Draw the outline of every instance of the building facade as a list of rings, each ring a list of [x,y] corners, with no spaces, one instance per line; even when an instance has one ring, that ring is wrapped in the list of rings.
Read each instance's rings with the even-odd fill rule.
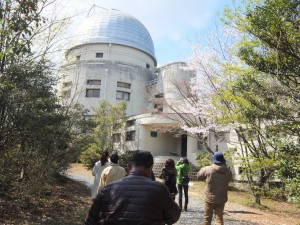
[[[180,101],[182,97],[171,81],[177,80],[188,81],[196,74],[190,71],[184,70],[185,62],[174,62],[158,68],[152,39],[148,31],[142,23],[129,14],[116,10],[107,10],[103,9],[88,16],[76,32],[66,53],[66,61],[60,68],[58,74],[59,78],[58,93],[64,104],[81,103],[93,116],[93,109],[99,105],[99,101],[104,100],[114,104],[121,100],[127,100],[127,122],[126,129],[120,133],[115,134],[116,146],[125,150],[133,150],[140,149],[149,151],[155,156],[156,160],[163,160],[170,156],[174,158],[187,157],[191,162],[195,163],[197,153],[203,150],[196,139],[183,133],[179,135],[172,132],[158,133],[156,128],[160,126],[180,128],[180,123],[162,115],[158,112],[171,113],[159,103],[159,99],[163,97],[165,101]],[[217,144],[227,151],[226,142]],[[155,94],[147,92],[150,86],[156,90]],[[153,100],[157,100],[157,104]]]

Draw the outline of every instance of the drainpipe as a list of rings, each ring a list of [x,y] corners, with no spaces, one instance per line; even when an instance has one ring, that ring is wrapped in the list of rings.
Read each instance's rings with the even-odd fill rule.
[[[107,76],[108,70],[106,67],[105,72],[105,79],[104,92],[104,100],[106,100],[106,94],[107,80]]]
[[[107,56],[108,60],[110,55],[110,50],[112,45],[110,42],[108,45],[108,58]]]

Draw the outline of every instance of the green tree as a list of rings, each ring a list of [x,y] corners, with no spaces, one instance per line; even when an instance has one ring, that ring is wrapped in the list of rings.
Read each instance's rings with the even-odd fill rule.
[[[237,55],[241,61],[240,65],[235,65],[230,73],[238,75],[234,82],[227,83],[222,90],[222,100],[228,100],[232,112],[226,113],[227,120],[232,119],[242,125],[235,130],[243,144],[241,148],[244,149],[243,161],[248,180],[253,180],[250,185],[258,203],[260,203],[260,195],[264,194],[266,183],[273,175],[282,156],[282,146],[298,143],[295,137],[299,136],[299,83],[299,50],[298,46],[299,42],[299,1],[279,0],[281,1],[268,0],[264,1],[245,1],[243,6],[225,10],[225,22],[229,25],[233,25],[239,33],[241,38],[239,42],[235,45],[237,49]]]
[[[83,150],[80,157],[81,161],[89,167],[92,167],[96,161],[98,161],[103,151],[107,151],[111,152],[117,149],[114,149],[113,136],[116,133],[121,133],[121,128],[123,128],[126,116],[126,101],[121,101],[114,105],[104,100],[99,102],[99,107],[95,110],[95,114],[93,119],[94,127],[91,133],[83,136],[83,140],[90,140],[84,142],[88,145],[83,146]]]
[[[56,173],[62,171],[68,167],[69,163],[76,159],[76,154],[69,145],[75,137],[75,132],[70,126],[75,124],[75,112],[66,114],[64,108],[59,105],[58,100],[52,89],[54,80],[52,74],[52,69],[47,62],[29,63],[26,60],[26,65],[20,62],[6,69],[0,78],[2,86],[0,96],[1,101],[0,132],[1,176],[0,183],[7,187],[17,181],[22,181],[33,184],[38,181],[42,182],[46,181]],[[79,116],[76,121],[80,121]]]
[[[60,105],[54,90],[55,83],[53,66],[44,54],[40,55],[33,51],[33,40],[44,32],[53,26],[60,27],[56,21],[46,19],[42,14],[46,7],[50,5],[55,1],[29,0],[24,1],[9,0],[0,2],[0,45],[1,49],[0,58],[0,166],[0,182],[1,192],[5,195],[12,194],[6,190],[16,190],[23,189],[35,195],[39,195],[35,190],[44,188],[46,183],[53,178],[53,175],[66,169],[70,163],[74,161],[78,155],[73,149],[71,144],[81,130],[80,126],[84,124],[82,120],[83,111],[76,107],[67,109]],[[54,33],[48,32],[47,44],[51,45],[50,40],[54,41]]]

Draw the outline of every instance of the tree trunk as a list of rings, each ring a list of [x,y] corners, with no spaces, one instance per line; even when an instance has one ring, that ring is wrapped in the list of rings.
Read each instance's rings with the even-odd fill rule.
[[[259,205],[261,205],[261,195],[256,193],[255,196],[255,203]]]

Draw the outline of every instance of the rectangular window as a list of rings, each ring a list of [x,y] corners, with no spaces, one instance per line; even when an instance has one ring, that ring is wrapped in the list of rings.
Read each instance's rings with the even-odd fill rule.
[[[131,84],[122,82],[117,82],[117,87],[121,87],[130,89],[131,88]]]
[[[158,93],[160,94],[156,94],[155,97],[156,98],[164,98],[164,93]]]
[[[86,89],[86,97],[100,97],[100,89]]]
[[[63,92],[63,98],[66,99],[71,97],[71,89],[64,91]]]
[[[153,131],[151,131],[150,134],[151,137],[157,137],[157,132]]]
[[[123,99],[127,101],[131,100],[130,99],[130,93],[127,92],[117,91],[116,95],[116,99]]]
[[[244,173],[245,172],[245,168],[241,167],[238,167],[238,174],[240,175]]]
[[[119,133],[114,134],[112,135],[112,139],[114,143],[119,143],[121,140],[121,134]]]
[[[159,112],[163,112],[163,106],[159,104],[154,104],[154,109],[158,110],[156,111]]]
[[[126,127],[134,126],[135,125],[135,121],[137,120],[128,120],[130,121],[126,121]]]
[[[77,55],[76,58],[76,60],[80,60],[81,56],[79,55]]]
[[[101,85],[101,80],[87,80],[87,85]]]
[[[127,131],[126,134],[126,141],[134,141],[135,139],[135,131]]]
[[[71,81],[69,82],[65,82],[63,83],[63,87],[68,87],[72,86],[72,82]]]
[[[197,141],[197,150],[202,151],[206,151],[206,149],[205,144],[201,143],[203,142]]]
[[[96,58],[103,58],[103,53],[96,53]]]
[[[146,68],[149,69],[150,67],[150,66],[147,62],[146,64]]]

